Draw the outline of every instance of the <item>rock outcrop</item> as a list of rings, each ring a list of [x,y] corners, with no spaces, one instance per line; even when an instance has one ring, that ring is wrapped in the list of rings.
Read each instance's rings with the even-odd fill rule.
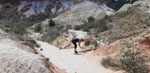
[[[71,41],[73,41],[71,40],[75,38],[84,39],[84,42],[80,42],[82,43],[80,45],[85,48],[87,49],[85,50],[93,50],[98,47],[103,45],[101,43],[101,42],[96,40],[96,39],[93,38],[95,37],[91,37],[86,33],[88,32],[80,31],[72,30],[68,30],[67,32],[60,35],[57,39],[52,42],[52,46],[53,45],[60,48],[61,49],[73,48],[74,47]]]
[[[1,63],[0,69],[0,73],[51,73],[51,72],[48,68],[47,66],[46,68],[46,63],[44,62],[46,62],[44,58],[39,56],[39,55],[34,54],[30,52],[30,49],[26,46],[19,44],[19,42],[17,41],[13,41],[15,40],[10,39],[9,35],[8,35],[2,31],[0,29],[0,65]]]
[[[72,30],[68,30],[67,33],[64,33],[60,35],[57,39],[52,42],[52,45],[56,46],[62,49],[65,48],[69,48],[73,47],[73,43],[72,45],[71,40],[74,38],[84,39],[88,37],[87,32],[79,31]]]
[[[108,29],[105,31],[97,34],[99,39],[104,40],[104,42],[110,42],[110,43],[115,41],[119,39],[126,38],[127,38],[133,35],[138,34],[143,31],[147,28],[148,28],[148,27],[150,23],[149,18],[150,20],[150,16],[148,10],[149,12],[149,6],[150,2],[148,1],[139,1],[135,2],[135,3],[131,5],[129,4],[124,6],[115,14],[109,17],[107,18],[109,19],[102,19],[104,20],[104,24],[106,24]]]
[[[54,19],[58,24],[69,25],[78,25],[82,23],[82,21],[86,20],[88,18],[86,17],[93,16],[96,18],[100,18],[104,16],[105,15],[109,15],[113,14],[113,10],[109,8],[105,5],[100,5],[100,6],[97,4],[93,2],[89,1],[85,1],[83,2],[82,2],[78,4],[71,6],[70,10],[66,11],[63,13],[62,13]]]
[[[121,8],[116,12],[118,12],[127,11],[130,7],[137,6],[138,6],[138,7],[142,12],[146,13],[150,13],[150,1],[148,0],[141,0],[137,1],[135,3],[131,4],[126,4]]]

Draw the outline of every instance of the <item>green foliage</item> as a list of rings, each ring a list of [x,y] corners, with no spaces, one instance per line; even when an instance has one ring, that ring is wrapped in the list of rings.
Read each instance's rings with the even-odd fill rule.
[[[105,17],[96,21],[95,21],[93,29],[94,27],[97,31],[97,33],[102,32],[106,30],[107,30],[107,28],[106,24],[107,20],[110,21],[111,21],[111,16],[106,15]]]
[[[18,34],[22,35],[27,32],[26,31],[25,27],[26,29],[25,25],[20,22],[16,23],[12,23],[11,21],[5,20],[0,20],[0,24],[1,28],[0,26],[1,29],[6,28],[6,27],[10,29],[10,32],[12,32],[18,35]]]
[[[92,22],[96,21],[94,20],[96,19],[92,16],[90,16],[87,18],[89,23]]]
[[[11,3],[5,3],[5,7],[7,8],[11,8],[12,7]]]
[[[79,25],[77,25],[73,28],[76,30],[81,30],[88,31],[93,28],[97,30],[97,32],[102,32],[106,30],[107,28],[106,24],[105,23],[105,19],[108,19],[105,17],[102,19],[95,21],[95,18],[91,16],[87,18],[89,20],[87,21],[83,21],[83,24]],[[108,18],[109,18],[109,17],[108,16]]]
[[[33,25],[34,24],[38,23],[45,20],[46,17],[47,19],[48,15],[42,12],[39,13],[34,15],[32,15],[26,18],[21,19],[18,21],[24,22],[22,23],[29,27]]]
[[[41,32],[42,30],[42,28],[41,23],[38,23],[35,27],[35,29],[34,27],[35,32]]]
[[[95,24],[94,28],[96,28],[97,32],[97,33],[102,32],[108,29],[107,28],[105,21],[99,20],[100,21],[96,21]]]
[[[22,34],[23,35],[26,31],[25,26],[17,23],[13,24],[12,23],[10,29],[16,34]]]
[[[50,28],[51,26],[55,26],[55,21],[51,19],[50,18],[49,23]]]
[[[125,51],[124,49],[124,51],[122,55],[121,54],[120,62],[122,65],[122,67],[126,72],[131,73],[148,73],[148,70],[147,65],[148,61],[142,61],[147,58],[145,55],[141,55],[141,52],[144,50],[140,49],[135,50],[137,51],[132,51],[128,49],[128,50]]]
[[[52,42],[54,40],[59,36],[60,36],[60,35],[64,30],[64,26],[56,26],[54,27],[49,29],[49,31],[45,33],[44,37],[43,35],[43,40],[48,42]]]
[[[72,26],[71,25],[67,25],[65,29],[66,32],[68,29],[72,29]]]
[[[14,15],[17,15],[13,12],[17,11],[15,9],[15,7],[10,7],[12,8],[6,8],[5,12],[2,14],[1,15],[0,19],[5,20],[9,20],[10,21]],[[15,18],[15,20],[16,20],[16,19]]]
[[[94,25],[93,24],[95,23],[92,22],[88,23],[90,22],[84,21],[83,24],[79,25],[77,25],[73,28],[76,30],[80,30],[89,31],[89,29],[91,29]]]
[[[77,25],[73,28],[76,30],[80,30],[89,31],[89,29],[93,28],[95,19],[95,18],[91,16],[86,19],[89,21],[83,21],[83,24],[79,25]]]

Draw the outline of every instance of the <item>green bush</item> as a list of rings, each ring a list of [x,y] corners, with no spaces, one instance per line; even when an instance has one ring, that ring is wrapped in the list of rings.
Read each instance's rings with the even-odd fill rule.
[[[1,28],[0,26],[1,29],[8,27],[6,28],[9,28],[9,32],[10,32],[14,33],[18,35],[18,34],[22,35],[27,32],[26,31],[25,27],[26,29],[25,25],[20,22],[16,23],[10,22],[12,21],[4,20],[0,20],[0,24]]]
[[[87,18],[89,23],[92,22],[96,21],[94,20],[96,19],[92,16],[90,16]]]
[[[72,26],[71,25],[67,25],[65,28],[65,31],[69,30],[67,29],[72,29]]]
[[[120,60],[119,60],[122,65],[122,69],[129,73],[148,73],[148,70],[147,65],[148,61],[146,60],[147,61],[142,61],[147,58],[145,55],[141,55],[141,52],[144,50],[140,49],[135,50],[137,51],[133,50],[128,49],[128,50],[125,51],[125,49],[122,55],[121,56]]]
[[[81,26],[79,25],[77,25],[73,27],[75,28],[73,29],[77,30],[81,30]]]
[[[9,8],[4,8],[6,9],[3,13],[3,15],[2,13],[0,19],[5,20],[11,21],[14,15],[16,15],[18,14],[14,12],[16,12],[16,7],[13,7]],[[13,19],[16,20],[16,19],[17,18]]]
[[[93,28],[95,28],[97,33],[102,32],[106,30],[107,30],[107,28],[106,23],[108,19],[110,22],[111,18],[111,17],[107,15],[105,17],[94,22],[94,24]]]
[[[7,8],[11,8],[13,6],[9,3],[5,3],[5,7]]]
[[[97,33],[102,32],[106,30],[107,30],[107,28],[106,24],[102,21],[99,21],[95,22],[95,24],[94,28],[96,28],[97,32]]]
[[[14,23],[16,24],[12,24],[10,28],[11,28],[12,31],[16,34],[22,34],[23,35],[26,31],[25,26],[24,26],[20,24]]]
[[[91,16],[86,19],[89,21],[83,21],[83,24],[79,25],[77,25],[73,28],[76,30],[77,30],[90,31],[88,30],[94,27],[94,24],[95,18]]]
[[[92,27],[93,29],[94,24],[92,23],[87,23],[82,25],[82,30],[85,31],[89,31]]]
[[[26,18],[21,19],[24,20],[25,24],[28,26],[32,26],[32,25],[37,23],[40,22],[44,21],[46,17],[47,19],[48,17],[48,15],[42,12],[40,12],[40,13],[32,15]]]
[[[85,21],[84,23],[80,25],[77,25],[73,28],[76,30],[90,31],[88,30],[92,28],[93,28],[94,24],[93,22],[88,23],[88,22]]]
[[[35,27],[35,29],[34,27],[35,32],[41,32],[42,28],[41,23],[38,23]]]
[[[55,26],[55,21],[51,19],[50,18],[49,23],[50,28],[51,26]]]
[[[105,20],[111,17],[107,16],[106,16],[102,19],[95,21],[95,18],[91,16],[86,19],[89,21],[83,21],[83,24],[79,25],[77,25],[73,28],[76,30],[81,30],[88,31],[93,28],[94,29],[98,30],[96,31],[98,32],[102,32],[106,30],[107,28],[106,23],[105,25]]]

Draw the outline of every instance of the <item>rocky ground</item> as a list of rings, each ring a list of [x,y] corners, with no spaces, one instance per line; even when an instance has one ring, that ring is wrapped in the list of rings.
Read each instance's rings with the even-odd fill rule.
[[[78,53],[80,54],[78,55],[73,54],[73,49],[71,53],[71,50],[69,51],[60,50],[60,49],[50,45],[46,43],[42,42],[39,41],[38,43],[42,46],[40,47],[44,49],[41,52],[43,55],[49,58],[51,62],[63,70],[64,70],[68,73],[117,73],[117,72],[107,69],[106,69],[103,67],[101,65],[90,62],[85,56],[85,55],[81,53],[82,54]]]
[[[41,57],[39,53],[38,55],[33,53],[32,54],[31,48],[25,45],[21,44],[23,42],[19,41],[16,41],[18,40],[13,37],[10,37],[10,35],[1,30],[0,31],[0,51],[1,49],[0,56],[0,64],[1,62],[0,71],[2,73],[21,73],[19,72],[24,73],[34,73],[32,72],[39,73],[66,73],[51,63],[46,60],[48,58],[46,58],[42,56]]]
[[[75,3],[67,8],[62,8],[61,4],[57,6],[57,5],[48,6],[45,10],[45,12],[37,14],[30,10],[26,13],[26,9],[18,9],[23,11],[16,19],[17,21],[13,21],[16,16],[14,13],[16,9],[6,9],[7,14],[3,14],[0,21],[0,25],[2,29],[9,33],[5,33],[4,31],[0,30],[0,51],[1,49],[0,56],[0,63],[3,63],[0,67],[0,72],[5,73],[34,73],[32,72],[41,73],[124,73],[124,70],[117,70],[112,68],[107,68],[103,66],[102,61],[106,58],[117,60],[119,56],[122,52],[122,48],[129,49],[133,49],[127,47],[130,45],[125,42],[127,41],[136,44],[135,49],[140,48],[144,49],[143,55],[149,56],[149,47],[150,35],[149,30],[150,20],[149,22],[150,16],[149,12],[150,4],[150,0],[141,0],[136,2],[132,4],[128,4],[124,5],[121,9],[115,12],[113,9],[108,8],[105,4],[101,3],[96,3],[89,1],[82,1],[80,2]],[[94,23],[89,23],[96,26],[88,29],[90,31],[80,30],[75,30],[75,25],[81,25],[85,22],[88,23],[87,18],[92,15],[95,19]],[[86,40],[80,45],[85,48],[78,48],[79,54],[77,55],[73,53],[73,46],[70,41],[74,38],[81,38]],[[49,26],[49,17],[52,17],[56,24],[55,26]],[[20,18],[24,12],[29,18],[19,21]],[[40,26],[41,30],[38,32],[33,31],[38,23]],[[105,25],[107,29],[103,31],[98,31],[97,28],[104,27],[99,25]],[[18,31],[27,31],[24,33],[18,34]],[[22,23],[23,27],[17,27]],[[12,30],[16,32],[12,36]],[[11,13],[7,16],[12,10],[12,16]],[[35,47],[36,44],[39,47]],[[30,14],[30,12],[33,13],[34,14]],[[14,37],[15,36],[20,36],[18,37]],[[1,4],[0,7],[1,10]],[[84,25],[87,26],[89,25]],[[33,41],[31,42],[28,41]]]

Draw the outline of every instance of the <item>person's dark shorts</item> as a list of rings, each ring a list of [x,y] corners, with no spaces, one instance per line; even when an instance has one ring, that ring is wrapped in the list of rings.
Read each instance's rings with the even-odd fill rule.
[[[72,42],[74,46],[74,48],[77,48],[77,43],[72,41]]]

